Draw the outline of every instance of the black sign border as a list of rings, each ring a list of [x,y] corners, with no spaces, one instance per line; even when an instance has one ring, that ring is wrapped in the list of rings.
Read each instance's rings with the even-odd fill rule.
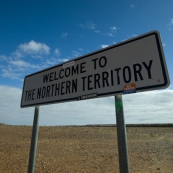
[[[155,36],[158,50],[161,64],[164,79],[164,83],[162,84],[161,84],[150,86],[136,88],[136,91],[152,89],[153,88],[161,88],[165,86],[169,83],[169,80],[167,78],[167,74],[168,75],[165,68],[166,62],[164,64],[164,54],[162,48],[160,44],[161,44],[159,37],[159,32],[157,31],[153,31],[151,32],[135,38],[133,38],[124,42],[119,43],[103,49],[88,54],[74,59],[68,61],[64,63],[59,64],[45,69],[31,74],[26,76],[24,80],[24,83],[22,93],[21,104],[21,108],[28,107],[43,105],[58,103],[68,102],[73,101],[78,101],[79,96],[77,97],[69,98],[67,99],[57,100],[46,102],[37,103],[37,104],[22,105],[22,101],[24,93],[25,83],[26,78],[32,76],[58,67],[63,65],[64,64],[72,61],[76,61],[81,59],[86,58],[89,56],[91,56],[101,52],[107,51],[114,48],[130,43],[147,37],[153,35]],[[119,93],[123,94],[123,90],[119,90],[121,91],[109,92],[110,93],[97,94],[97,97],[92,98],[88,98],[91,99],[115,95]],[[168,77],[169,79],[169,75]]]

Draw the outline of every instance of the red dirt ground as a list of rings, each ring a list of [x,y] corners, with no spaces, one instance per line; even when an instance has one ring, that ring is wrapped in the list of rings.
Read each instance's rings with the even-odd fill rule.
[[[119,173],[119,171],[117,141],[116,127],[98,127],[92,126],[90,127],[86,126],[82,127],[76,126],[70,126],[64,127],[56,126],[48,127],[44,126],[39,128],[39,133],[35,173],[46,173],[50,172],[55,173],[59,172],[64,173]],[[127,127],[127,132],[130,172],[133,173],[173,173],[173,127]],[[28,166],[28,161],[30,146],[32,127],[28,126],[20,126],[0,125],[0,157],[1,155],[0,164],[0,173],[23,173],[27,172]]]

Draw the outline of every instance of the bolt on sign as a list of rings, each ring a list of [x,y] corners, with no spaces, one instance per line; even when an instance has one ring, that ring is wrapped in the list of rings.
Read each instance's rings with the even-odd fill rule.
[[[25,107],[55,103],[81,100],[115,95],[133,93],[164,88],[168,87],[170,83],[165,59],[160,36],[158,31],[153,31],[148,33],[106,48],[69,61],[37,72],[26,76],[24,80],[23,91],[21,101],[21,107]]]

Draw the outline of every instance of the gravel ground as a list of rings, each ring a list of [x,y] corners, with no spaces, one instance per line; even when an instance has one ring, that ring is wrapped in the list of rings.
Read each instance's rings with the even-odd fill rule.
[[[39,128],[39,136],[35,169],[35,173],[46,173],[50,172],[54,173],[58,172],[65,173],[119,173],[119,168],[116,127],[104,127],[86,126],[82,127],[78,126],[72,126],[64,127],[56,126],[48,127],[44,126]],[[127,134],[128,150],[130,170],[131,173],[173,173],[173,127],[127,127]],[[0,157],[1,155],[0,164],[0,173],[27,173],[32,127],[28,126],[18,126],[0,125]]]

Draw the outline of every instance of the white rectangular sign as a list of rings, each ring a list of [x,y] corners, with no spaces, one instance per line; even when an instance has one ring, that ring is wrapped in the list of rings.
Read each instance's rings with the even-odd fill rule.
[[[120,94],[124,94],[159,89],[168,87],[170,83],[166,64],[159,32],[154,31],[126,41],[89,54],[72,60],[26,76],[24,80],[23,91],[21,101],[21,107],[25,107],[48,104],[54,103],[71,101],[115,95]]]

